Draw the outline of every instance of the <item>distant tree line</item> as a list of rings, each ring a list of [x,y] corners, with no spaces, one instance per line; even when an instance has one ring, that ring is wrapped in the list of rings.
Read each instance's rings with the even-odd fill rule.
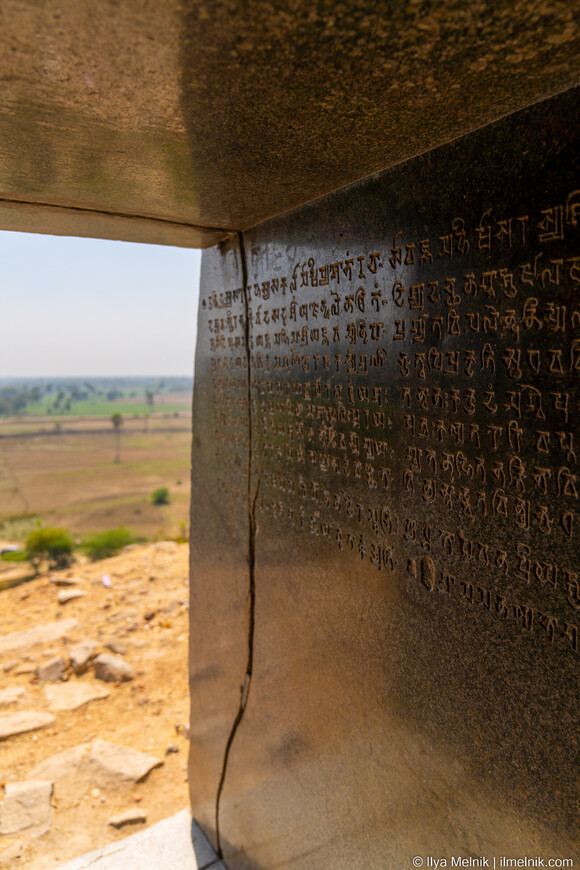
[[[31,388],[3,387],[0,390],[0,416],[13,416],[22,412],[31,404],[37,403],[41,398],[41,393],[38,387]]]
[[[42,404],[42,409],[37,409],[40,413],[53,414],[66,413],[71,411],[73,403],[84,401],[103,401],[114,402],[127,396],[131,398],[142,395],[148,408],[153,408],[156,395],[164,392],[171,393],[191,393],[193,386],[193,379],[189,377],[156,378],[152,377],[121,377],[119,378],[100,378],[84,379],[80,378],[30,379],[26,382],[20,379],[0,379],[0,416],[12,416],[30,412],[32,406]]]

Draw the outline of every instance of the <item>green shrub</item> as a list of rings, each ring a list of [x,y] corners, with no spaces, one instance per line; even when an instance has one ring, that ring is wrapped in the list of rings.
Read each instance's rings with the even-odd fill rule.
[[[83,544],[83,548],[89,557],[94,561],[110,557],[117,553],[126,546],[134,542],[134,536],[126,527],[119,527],[101,532],[87,538]]]
[[[4,561],[8,562],[13,563],[23,562],[28,560],[28,553],[24,550],[16,550],[14,551],[7,551],[0,554],[0,558]]]
[[[165,505],[170,503],[170,495],[168,487],[160,487],[153,492],[151,497],[154,505]]]
[[[37,571],[42,560],[47,559],[51,568],[64,568],[71,564],[74,543],[72,539],[66,530],[54,527],[37,528],[29,534],[26,540],[26,549],[29,559]]]

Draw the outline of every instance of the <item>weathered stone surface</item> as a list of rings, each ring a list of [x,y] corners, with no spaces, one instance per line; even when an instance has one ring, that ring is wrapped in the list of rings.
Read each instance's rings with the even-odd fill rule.
[[[37,671],[38,677],[41,682],[46,681],[54,681],[60,679],[64,672],[64,662],[61,656],[57,656],[38,666]]]
[[[128,825],[145,823],[147,820],[146,814],[139,810],[135,809],[130,809],[109,819],[108,824],[116,828],[120,828]]]
[[[203,246],[434,147],[578,82],[578,66],[574,9],[564,0],[548,4],[535,0],[506,5],[451,2],[429,6],[422,4],[331,3],[276,9],[262,3],[242,8],[220,0],[208,11],[204,3],[146,4],[121,9],[95,27],[90,10],[80,3],[51,1],[29,7],[10,2],[4,13],[0,70],[4,84],[0,105],[0,225],[5,228]],[[54,64],[39,73],[39,61],[49,44]]]
[[[72,680],[55,686],[45,686],[44,689],[45,696],[50,708],[55,711],[64,710],[74,710],[92,701],[104,699],[110,696],[110,692],[104,687],[86,682],[79,682]]]
[[[62,589],[58,594],[58,603],[62,605],[78,599],[84,597],[87,592],[79,589]]]
[[[127,654],[128,650],[127,645],[118,639],[112,638],[104,644],[105,647],[115,654],[122,656]]]
[[[0,852],[0,867],[9,867],[14,860],[22,857],[25,845],[24,840],[17,840],[7,847],[2,849]]]
[[[40,837],[50,829],[51,821],[51,808],[50,801],[53,789],[52,781],[27,780],[23,782],[7,783],[5,791],[0,820],[0,835],[6,835],[26,831],[27,837]]]
[[[129,786],[145,779],[151,770],[162,765],[162,760],[133,749],[101,740],[96,740],[91,743],[84,743],[46,759],[29,772],[29,779],[45,778],[57,783],[80,777],[85,781],[90,780],[92,784],[106,785],[113,782],[119,785]]]
[[[46,759],[32,769],[29,773],[29,778],[35,780],[41,779],[48,780],[57,783],[73,776],[78,772],[83,762],[89,755],[92,743],[87,742],[63,751],[52,756]]]
[[[35,673],[36,669],[35,665],[31,662],[22,662],[21,664],[17,665],[13,672],[14,676],[18,676],[30,674]]]
[[[131,666],[121,658],[107,654],[101,654],[93,661],[95,677],[106,682],[113,682],[120,681],[125,682],[134,679],[134,673]]]
[[[82,579],[71,577],[70,578],[59,576],[55,576],[50,578],[50,583],[58,587],[73,587],[77,586],[82,583]]]
[[[85,641],[71,647],[69,651],[69,657],[70,663],[74,671],[77,676],[81,675],[87,671],[90,662],[94,655],[97,644],[93,641]]]
[[[35,665],[31,662],[22,662],[21,664],[17,665],[13,672],[15,676],[19,676],[24,675],[31,674],[35,673],[36,669]]]
[[[19,734],[40,729],[48,726],[54,724],[55,720],[53,715],[42,711],[20,711],[0,714],[0,741]]]
[[[155,768],[164,764],[162,760],[130,748],[117,745],[101,740],[94,740],[88,761],[91,766],[121,781],[138,782],[146,778],[149,773]]]
[[[578,614],[577,444],[580,433],[577,406],[579,313],[564,323],[564,312],[578,311],[580,224],[580,140],[575,125],[579,94],[572,91],[267,224],[204,254],[195,390],[192,507],[191,753],[190,783],[194,816],[214,835],[216,801],[223,857],[230,868],[409,867],[415,856],[497,856],[520,853],[575,855]],[[220,343],[221,305],[227,306],[230,327]]]
[[[119,622],[123,620],[129,620],[129,621],[138,615],[138,611],[134,608],[125,608],[107,617],[107,621],[112,623]]]
[[[30,695],[22,686],[11,686],[4,689],[0,690],[0,708],[6,707],[15,704],[20,703],[29,699]]]
[[[16,632],[5,635],[0,635],[0,655],[19,649],[29,648],[35,645],[50,643],[65,636],[75,628],[78,623],[76,619],[70,618],[51,623],[40,625],[22,632]]]

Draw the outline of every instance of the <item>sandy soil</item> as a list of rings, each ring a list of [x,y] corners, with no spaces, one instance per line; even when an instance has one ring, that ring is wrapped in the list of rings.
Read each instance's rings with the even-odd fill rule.
[[[150,773],[145,781],[132,785],[111,780],[103,786],[79,777],[54,782],[51,830],[39,838],[30,838],[24,829],[16,834],[0,836],[0,867],[48,870],[86,851],[125,837],[144,825],[132,825],[116,830],[107,823],[112,816],[137,807],[146,814],[148,826],[180,810],[188,804],[186,775],[188,706],[187,667],[188,605],[187,545],[162,542],[144,545],[105,561],[76,563],[69,571],[47,573],[28,583],[0,592],[0,646],[4,635],[54,621],[75,618],[79,623],[60,640],[0,654],[0,690],[17,685],[27,690],[27,698],[2,709],[0,713],[28,709],[49,711],[43,685],[33,671],[52,657],[61,656],[67,664],[71,645],[88,639],[96,641],[98,652],[111,652],[104,646],[112,640],[125,646],[122,658],[132,666],[136,677],[130,682],[106,684],[95,679],[92,668],[79,678],[68,668],[63,678],[110,688],[110,697],[90,702],[74,711],[55,712],[55,725],[0,741],[0,782],[3,790],[6,783],[24,780],[35,765],[61,751],[98,738],[162,758],[164,764]],[[57,603],[58,588],[49,580],[53,576],[79,577],[85,596],[64,605]],[[110,575],[111,587],[103,586],[102,575]]]

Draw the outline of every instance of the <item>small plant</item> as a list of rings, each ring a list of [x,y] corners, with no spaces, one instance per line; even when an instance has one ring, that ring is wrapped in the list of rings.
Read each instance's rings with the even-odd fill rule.
[[[74,542],[66,530],[54,527],[47,527],[37,529],[29,534],[26,540],[26,549],[29,559],[37,572],[42,560],[48,560],[50,567],[57,568],[64,568],[71,564]]]
[[[28,560],[28,555],[26,551],[18,549],[20,550],[11,550],[5,551],[0,554],[0,558],[4,561],[12,563],[16,563],[23,562]]]
[[[151,497],[153,505],[166,505],[170,503],[170,495],[168,487],[160,487],[152,493]]]
[[[126,546],[134,542],[134,536],[126,527],[119,527],[101,532],[91,536],[85,540],[83,547],[89,558],[95,561],[113,556]]]
[[[180,530],[179,535],[174,539],[178,543],[188,543],[188,538],[186,522],[182,521],[180,524]]]

